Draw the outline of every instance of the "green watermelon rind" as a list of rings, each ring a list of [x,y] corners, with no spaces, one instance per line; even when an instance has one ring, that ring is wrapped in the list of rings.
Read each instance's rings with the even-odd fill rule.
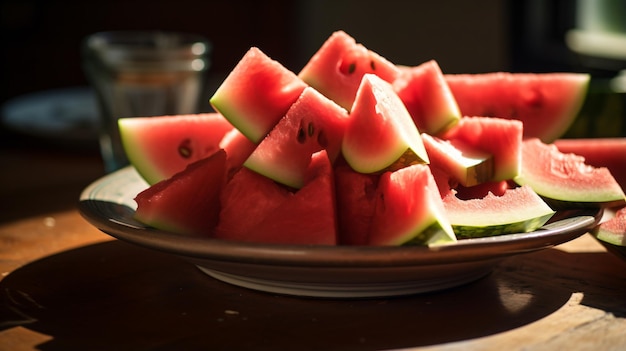
[[[424,228],[418,230],[400,243],[401,246],[412,246],[416,245],[421,246],[427,245],[432,246],[440,244],[448,244],[457,240],[457,237],[454,232],[454,228],[450,226],[447,220],[442,220],[440,216],[435,216],[432,223]]]
[[[592,233],[597,239],[610,244],[617,246],[626,247],[626,233],[622,232],[616,232],[602,228],[601,226],[597,226],[592,232]]]
[[[482,226],[456,224],[452,224],[453,231],[459,239],[475,238],[520,233],[525,233],[534,231],[540,228],[553,216],[554,212],[537,217],[529,218],[521,221],[501,224],[494,224]]]

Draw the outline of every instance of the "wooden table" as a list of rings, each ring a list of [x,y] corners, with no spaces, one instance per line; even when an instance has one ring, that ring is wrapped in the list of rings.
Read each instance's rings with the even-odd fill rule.
[[[324,300],[281,296],[244,289],[209,278],[192,265],[178,258],[113,239],[88,224],[76,210],[78,196],[83,187],[102,175],[102,166],[96,153],[33,147],[25,149],[4,143],[0,153],[3,168],[0,178],[2,207],[0,213],[0,350],[343,350],[372,350],[414,348],[425,350],[626,350],[626,262],[609,253],[588,234],[558,247],[505,259],[489,276],[470,284],[441,292],[397,298],[354,300]]]

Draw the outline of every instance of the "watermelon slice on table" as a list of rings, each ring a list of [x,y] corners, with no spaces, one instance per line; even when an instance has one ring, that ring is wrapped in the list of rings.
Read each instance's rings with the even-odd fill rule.
[[[179,115],[152,117],[122,118],[118,120],[121,138],[125,152],[130,162],[138,172],[150,185],[168,178],[181,171],[188,165],[210,155],[219,149],[219,143],[226,133],[233,130],[233,126],[221,115],[217,113],[205,113],[207,114]]]
[[[538,137],[524,140],[522,150],[522,166],[520,175],[514,179],[518,184],[531,186],[535,192],[545,198],[552,200],[553,206],[564,205],[568,207],[585,206],[616,206],[625,204],[626,197],[623,190],[606,167],[594,167],[585,163],[584,157],[574,154],[568,154],[560,152],[556,145],[543,143]]]
[[[481,237],[534,231],[544,225],[555,213],[529,186],[524,186],[506,190],[500,197],[490,192],[484,198],[464,200],[459,199],[454,193],[448,195],[443,199],[444,207],[455,234],[459,238]]]
[[[622,207],[617,210],[612,217],[595,227],[591,233],[608,251],[625,260],[626,260],[626,207]]]
[[[276,61],[272,59],[256,47],[252,47],[246,53],[218,88],[210,99],[212,106],[221,113],[243,134],[255,143],[261,141],[287,111],[291,105],[295,102],[307,85],[292,72]]]
[[[420,132],[436,136],[441,134],[458,122],[461,117],[461,112],[436,60],[430,60],[418,66],[402,68],[400,76],[393,82],[394,89],[407,108]]]
[[[463,117],[458,123],[442,136],[442,139],[449,140],[453,142],[461,142],[468,146],[489,154],[493,155],[493,176],[490,181],[510,180],[519,174],[521,165],[521,158],[523,127],[522,121],[501,118],[481,117]]]
[[[314,88],[349,111],[352,107],[355,96],[364,74],[375,74],[382,79],[388,82],[393,82],[401,71],[393,64],[383,57],[367,48],[343,31],[336,31],[328,38],[298,74],[301,79]]]
[[[260,143],[247,159],[243,165],[278,182],[294,188],[301,188],[304,184],[304,180],[312,154],[321,150],[326,150],[332,162],[336,160],[340,153],[344,133],[348,118],[348,112],[312,88],[307,87],[286,114]]]
[[[155,228],[179,234],[199,236],[211,236],[218,219],[220,208],[220,194],[225,182],[226,162],[226,153],[220,149],[211,155],[188,166],[182,171],[169,178],[155,184],[138,194],[135,198],[137,208],[134,217],[139,221]]]
[[[480,116],[519,119],[524,123],[524,138],[536,137],[545,142],[551,142],[564,134],[571,125],[579,112],[585,99],[590,79],[589,74],[569,73],[519,73],[493,72],[495,73],[444,75],[463,116]]]
[[[408,165],[418,163],[428,163],[429,159],[419,132],[401,100],[393,90],[391,85],[374,74],[365,74],[360,85],[345,131],[342,147],[342,152],[346,161],[354,170],[364,173],[373,173],[399,169]]]
[[[226,240],[283,244],[312,244],[337,245],[337,228],[334,181],[333,171],[327,153],[323,150],[313,154],[304,187],[294,192],[288,188],[244,167],[240,169],[225,187],[221,197],[221,210],[217,227],[215,231],[215,237]]]
[[[455,242],[456,237],[448,220],[438,188],[428,165],[416,164],[391,172],[386,172],[381,176],[376,193],[376,204],[368,236],[370,245],[431,245],[444,243]]]

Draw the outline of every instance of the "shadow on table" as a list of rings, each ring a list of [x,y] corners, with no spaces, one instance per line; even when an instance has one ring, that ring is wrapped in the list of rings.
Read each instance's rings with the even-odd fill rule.
[[[300,298],[263,293],[232,286],[210,278],[188,263],[175,257],[118,241],[111,241],[71,250],[36,261],[15,271],[0,281],[2,303],[0,315],[13,315],[13,321],[4,321],[3,329],[22,323],[26,328],[51,336],[51,340],[37,346],[42,350],[171,350],[247,350],[375,350],[427,345],[471,339],[506,331],[534,322],[558,310],[569,300],[573,291],[566,286],[542,282],[541,272],[528,273],[532,267],[551,255],[563,255],[563,261],[589,265],[604,254],[569,254],[553,249],[507,259],[485,278],[467,285],[439,292],[398,298],[351,300],[332,300]],[[548,276],[552,268],[548,266],[544,270]]]

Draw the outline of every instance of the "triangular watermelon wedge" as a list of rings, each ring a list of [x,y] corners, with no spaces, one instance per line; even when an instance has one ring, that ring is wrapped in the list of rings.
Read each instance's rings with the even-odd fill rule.
[[[260,143],[243,164],[245,166],[282,184],[298,189],[304,185],[304,179],[313,153],[326,149],[332,163],[341,152],[341,145],[348,118],[348,112],[312,88],[308,86],[286,114]]]
[[[134,217],[139,221],[155,228],[185,235],[210,236],[217,222],[220,210],[220,193],[225,181],[226,167],[226,153],[220,149],[210,156],[204,159],[191,164],[182,171],[167,179],[153,185],[138,194],[135,198],[137,208]]]

